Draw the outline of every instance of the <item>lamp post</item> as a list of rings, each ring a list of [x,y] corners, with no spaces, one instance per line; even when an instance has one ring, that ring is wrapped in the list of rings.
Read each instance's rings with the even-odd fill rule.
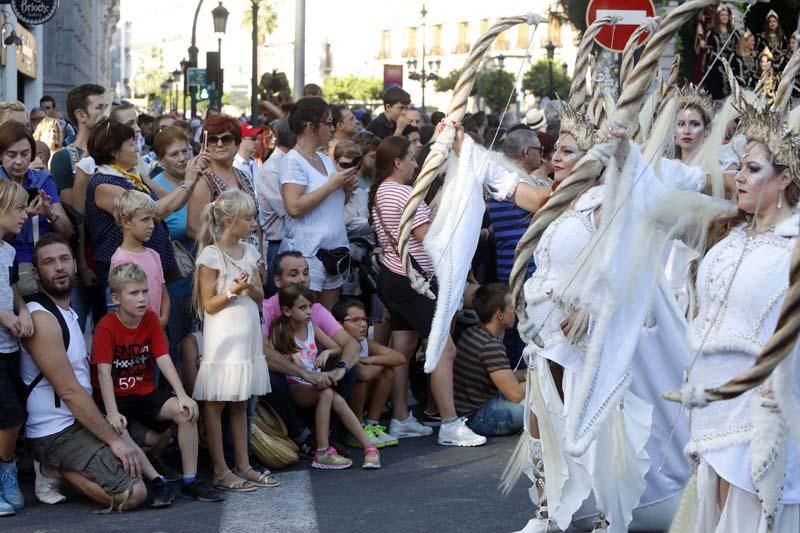
[[[252,52],[251,79],[251,124],[256,125],[256,121],[258,112],[258,50],[258,20],[259,0],[252,0]]]
[[[548,43],[545,47],[547,55],[548,61],[549,72],[548,95],[550,98],[554,98],[553,69],[553,63],[555,48],[556,48],[552,41],[548,41]]]
[[[170,98],[169,93],[171,86],[170,80],[166,80],[160,84],[162,95],[162,103],[163,101],[162,115],[166,111],[169,105],[169,100]]]
[[[186,119],[187,117],[187,108],[186,103],[188,88],[188,74],[189,62],[184,57],[180,63],[183,79],[183,91],[182,100],[183,118]]]
[[[198,64],[198,53],[199,51],[196,45],[196,29],[198,16],[203,2],[203,0],[199,0],[195,12],[192,26],[191,43],[188,49],[189,59],[187,63],[186,69],[191,68],[196,68]],[[189,89],[191,100],[191,107],[189,119],[193,118],[196,114],[197,110],[197,87],[193,86]],[[185,78],[185,88],[188,88],[188,74]]]
[[[214,31],[217,35],[218,41],[218,56],[219,66],[217,80],[218,87],[216,92],[217,98],[217,104],[221,112],[222,106],[223,84],[222,75],[223,77],[223,71],[221,61],[221,40],[226,31],[227,20],[229,13],[227,9],[223,6],[221,0],[216,8],[212,9],[212,14],[214,27]]]
[[[176,69],[176,70],[172,72],[172,77],[174,85],[174,94],[172,110],[173,113],[177,113],[178,107],[178,95],[179,91],[178,84],[182,74],[181,70]]]
[[[428,13],[423,2],[423,5],[420,14],[422,18],[422,49],[421,60],[419,64],[422,70],[416,71],[418,63],[415,57],[407,61],[407,65],[409,70],[409,79],[420,82],[421,86],[421,112],[426,113],[426,105],[425,100],[426,86],[428,82],[437,80],[440,77],[436,73],[441,65],[441,60],[428,60],[426,69],[426,56],[427,52],[426,47],[426,17]]]

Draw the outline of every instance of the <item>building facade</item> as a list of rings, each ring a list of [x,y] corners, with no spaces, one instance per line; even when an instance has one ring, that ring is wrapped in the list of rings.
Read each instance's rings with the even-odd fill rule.
[[[45,24],[42,38],[43,44],[43,53],[40,57],[40,61],[43,65],[43,77],[42,92],[36,97],[35,102],[24,102],[30,107],[38,104],[38,98],[43,94],[51,95],[56,99],[58,108],[64,112],[66,93],[74,86],[86,83],[93,83],[111,88],[111,56],[109,52],[112,42],[112,36],[119,20],[119,0],[70,0],[61,2],[59,10],[55,17]]]

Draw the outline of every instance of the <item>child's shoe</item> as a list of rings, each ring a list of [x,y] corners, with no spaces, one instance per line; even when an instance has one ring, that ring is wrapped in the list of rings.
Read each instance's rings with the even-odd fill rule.
[[[317,450],[315,457],[312,463],[311,468],[337,470],[346,469],[352,466],[352,461],[338,454],[335,448],[331,446],[326,450]]]
[[[380,459],[380,455],[378,449],[373,446],[371,446],[367,448],[366,447],[365,452],[364,461],[362,465],[362,469],[381,469]]]
[[[17,467],[16,460],[9,461],[0,461],[0,497],[9,504],[16,510],[24,508],[24,498],[20,490],[17,477]]]
[[[399,440],[395,437],[386,432],[386,427],[379,424],[367,424],[364,428],[366,433],[375,447],[379,449],[385,447],[396,446],[399,444]]]

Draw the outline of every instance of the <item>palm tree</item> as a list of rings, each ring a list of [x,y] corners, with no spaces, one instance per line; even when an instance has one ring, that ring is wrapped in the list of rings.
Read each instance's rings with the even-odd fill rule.
[[[277,17],[276,13],[270,4],[269,0],[258,0],[258,30],[259,46],[263,45],[266,35],[271,34],[275,29],[277,25]],[[243,14],[241,25],[242,29],[249,32],[252,28],[252,11],[251,7],[247,7]]]

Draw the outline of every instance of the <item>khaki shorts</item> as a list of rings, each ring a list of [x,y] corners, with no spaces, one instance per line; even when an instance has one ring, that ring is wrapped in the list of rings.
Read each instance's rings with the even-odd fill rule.
[[[46,467],[75,472],[99,485],[109,495],[121,494],[132,488],[140,479],[129,476],[118,459],[107,445],[96,438],[92,433],[77,422],[57,434],[32,440],[35,458]]]

